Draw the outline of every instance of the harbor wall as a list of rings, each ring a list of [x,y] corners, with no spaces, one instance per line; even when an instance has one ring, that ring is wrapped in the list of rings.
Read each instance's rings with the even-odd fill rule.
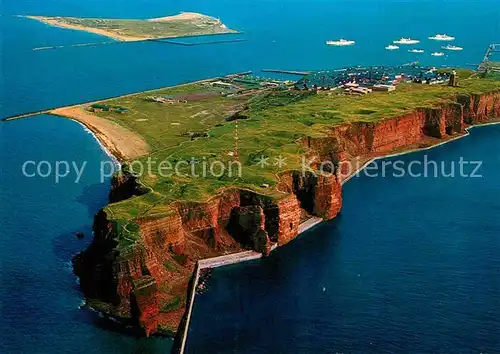
[[[205,259],[201,259],[197,263],[193,273],[193,279],[190,285],[188,296],[188,303],[185,317],[182,322],[179,331],[180,335],[177,336],[173,351],[171,352],[182,354],[184,353],[186,348],[189,328],[196,294],[196,290],[200,276],[200,271],[207,268],[215,268],[263,258],[263,254],[255,251],[245,251],[237,253]],[[321,223],[323,219],[315,217],[304,222],[299,225],[299,234],[304,232]],[[277,249],[277,245],[275,245],[271,250]]]
[[[162,218],[141,218],[138,223],[140,238],[136,243],[125,249],[117,247],[120,231],[102,210],[94,223],[94,240],[89,248],[75,258],[75,273],[80,276],[82,289],[87,297],[98,299],[108,305],[104,309],[116,315],[139,321],[135,324],[145,336],[154,333],[168,321],[172,325],[171,329],[174,333],[190,305],[186,295],[189,290],[189,283],[198,261],[227,253],[235,253],[244,249],[254,249],[241,256],[231,255],[205,262],[214,266],[234,263],[257,258],[269,253],[274,245],[283,245],[297,237],[301,229],[302,216],[306,214],[325,219],[332,219],[340,212],[342,204],[342,181],[338,170],[329,176],[318,176],[291,171],[280,176],[280,181],[276,188],[283,196],[277,200],[243,189],[226,190],[204,203],[180,202],[170,205],[172,213]],[[441,143],[462,135],[467,122],[482,123],[500,116],[500,94],[492,94],[457,102],[448,102],[440,107],[420,109],[408,114],[375,122],[360,122],[333,127],[325,137],[305,138],[300,141],[307,148],[309,156],[317,155],[321,159],[331,159],[337,163],[359,157],[367,160],[394,152],[412,150]],[[183,306],[165,315],[155,307],[175,295],[183,297]],[[161,289],[166,284],[176,284],[184,293],[164,294]],[[137,288],[144,289],[146,284],[148,297],[135,296]],[[134,307],[152,316],[135,315],[131,312]],[[113,188],[132,188],[118,183]]]

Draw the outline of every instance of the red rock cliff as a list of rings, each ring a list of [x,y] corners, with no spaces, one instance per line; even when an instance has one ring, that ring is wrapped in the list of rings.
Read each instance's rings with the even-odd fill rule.
[[[228,190],[204,203],[177,203],[171,206],[171,214],[157,218],[151,217],[139,218],[135,222],[140,231],[140,239],[128,246],[117,247],[120,236],[116,223],[110,222],[104,210],[97,213],[94,222],[94,239],[89,248],[74,258],[75,273],[80,277],[81,288],[88,298],[100,300],[100,309],[134,324],[141,333],[148,335],[165,327],[175,331],[183,314],[188,281],[197,260],[242,249],[240,244],[268,253],[270,243],[286,244],[296,237],[303,214],[315,215],[328,219],[334,218],[340,211],[342,204],[342,190],[339,178],[339,163],[355,157],[383,155],[399,149],[418,146],[427,139],[441,139],[464,131],[466,124],[484,122],[494,117],[500,117],[500,94],[458,96],[456,102],[450,101],[434,108],[423,108],[402,116],[375,122],[360,122],[333,127],[323,138],[307,138],[300,141],[309,149],[308,158],[314,159],[310,171],[297,171],[283,174],[277,187],[283,196],[277,200],[248,191]],[[114,201],[144,193],[133,176],[127,175],[114,179],[110,199]],[[315,173],[323,161],[330,161],[324,174]]]

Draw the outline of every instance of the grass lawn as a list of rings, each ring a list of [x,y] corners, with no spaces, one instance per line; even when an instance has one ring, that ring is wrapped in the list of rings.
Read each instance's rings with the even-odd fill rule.
[[[195,84],[109,100],[106,104],[128,108],[127,113],[97,112],[99,116],[113,121],[135,132],[146,140],[151,148],[151,154],[138,159],[145,164],[148,158],[158,162],[166,160],[173,164],[180,162],[184,164],[180,171],[188,173],[193,168],[201,174],[204,162],[208,166],[214,161],[221,161],[226,167],[226,173],[219,177],[196,178],[189,176],[170,176],[162,177],[157,174],[143,176],[140,182],[152,189],[151,193],[109,205],[107,209],[111,217],[125,226],[139,216],[164,216],[171,213],[168,204],[174,201],[205,201],[223,188],[234,187],[247,188],[278,199],[282,195],[273,187],[278,182],[277,173],[299,168],[301,156],[305,151],[296,141],[303,137],[325,137],[332,126],[355,122],[374,122],[409,113],[420,107],[431,107],[455,99],[459,95],[481,94],[491,92],[500,92],[500,81],[472,76],[470,71],[459,71],[459,88],[438,85],[402,84],[392,93],[376,92],[363,96],[342,95],[335,91],[321,91],[316,94],[293,91],[259,91],[244,95],[227,96],[219,94],[221,90],[206,84]],[[244,118],[238,119],[239,157],[243,172],[241,176],[228,176],[227,167],[235,159],[230,155],[234,148],[234,122],[225,119],[244,109]],[[165,96],[175,99],[181,98],[181,102],[171,103],[150,102],[146,98]],[[135,239],[133,230],[127,227],[123,237],[131,242]],[[279,155],[286,159],[286,166],[279,168],[273,164]],[[270,165],[263,168],[258,164],[261,157],[269,158]],[[193,167],[189,163],[193,158],[196,162]],[[239,170],[232,164],[234,174]]]

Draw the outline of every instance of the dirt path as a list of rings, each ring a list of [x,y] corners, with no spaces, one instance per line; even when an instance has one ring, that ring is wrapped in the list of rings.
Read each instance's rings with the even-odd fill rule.
[[[103,145],[114,155],[121,161],[126,160],[130,160],[147,154],[149,150],[147,143],[138,135],[114,122],[94,115],[84,110],[83,106],[72,106],[70,107],[64,107],[49,111],[50,114],[61,116],[75,120],[83,124],[94,133]]]

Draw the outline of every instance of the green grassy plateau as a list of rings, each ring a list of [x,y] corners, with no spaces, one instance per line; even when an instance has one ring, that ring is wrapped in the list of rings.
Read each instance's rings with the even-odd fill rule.
[[[491,78],[493,78],[500,79],[500,61],[491,61],[486,64],[487,72],[487,74],[486,75]]]
[[[143,175],[140,179],[143,184],[151,189],[150,193],[108,205],[107,212],[120,225],[126,228],[122,236],[128,245],[136,239],[135,225],[131,221],[140,216],[164,216],[170,214],[169,203],[176,201],[205,201],[222,189],[230,187],[246,188],[278,199],[281,193],[272,187],[278,183],[277,174],[285,171],[299,168],[301,156],[305,151],[296,141],[304,136],[317,137],[326,136],[331,127],[341,124],[363,121],[372,122],[403,115],[421,107],[437,106],[462,94],[480,94],[500,91],[500,81],[477,77],[466,71],[459,71],[459,88],[440,85],[402,84],[392,93],[376,92],[363,96],[352,96],[333,91],[321,91],[316,94],[291,90],[254,90],[244,94],[230,95],[220,94],[225,90],[213,87],[208,83],[200,83],[139,94],[106,101],[107,105],[127,108],[126,112],[99,111],[94,113],[103,118],[109,119],[137,133],[151,146],[151,153],[139,159],[144,164],[150,159],[158,162],[154,166],[152,175]],[[233,160],[235,122],[226,118],[240,111],[242,116],[238,119],[239,159],[242,165],[242,175],[229,177],[227,172],[220,177],[207,176],[197,178],[189,176],[159,176],[156,167],[161,161],[166,160],[173,164],[183,161],[184,166],[181,170],[187,173],[193,168],[187,163],[193,160],[195,170],[201,174],[203,162],[221,161],[227,167]],[[280,154],[286,161],[286,165],[279,168],[273,164]],[[154,102],[151,98],[165,96],[174,102],[164,103]],[[258,163],[262,155],[269,159],[269,165],[263,168]],[[128,167],[138,173],[135,163]]]
[[[36,19],[53,26],[81,30],[105,35],[120,40],[133,40],[182,37],[189,36],[231,33],[238,33],[236,31],[226,28],[218,19],[204,15],[195,13],[183,13],[179,15],[150,20],[118,19],[83,18],[73,17],[59,17],[27,16],[30,18]]]

